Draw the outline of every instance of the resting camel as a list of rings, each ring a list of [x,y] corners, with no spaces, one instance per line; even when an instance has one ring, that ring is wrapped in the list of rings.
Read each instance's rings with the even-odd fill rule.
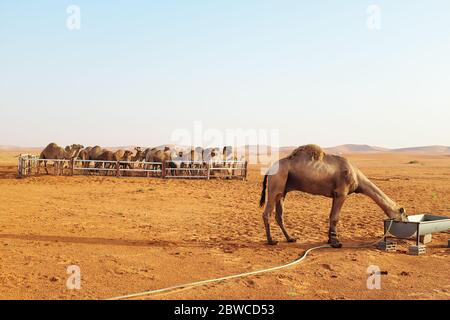
[[[347,196],[353,193],[361,193],[371,198],[385,213],[388,217],[397,220],[406,221],[407,217],[405,209],[399,206],[385,194],[359,170],[343,157],[325,154],[319,146],[313,145],[305,145],[294,150],[291,155],[278,161],[268,172],[264,178],[260,206],[264,206],[266,198],[266,186],[268,190],[268,199],[263,215],[267,239],[270,246],[278,243],[271,238],[269,219],[274,207],[276,211],[276,220],[288,242],[296,242],[295,238],[291,237],[284,226],[283,217],[283,202],[287,193],[291,191],[301,191],[315,195],[325,196],[333,199],[332,207],[330,215],[329,236],[329,244],[336,249],[342,246],[337,235],[337,226],[341,209]]]
[[[83,147],[82,145],[74,144],[63,149],[63,148],[54,143],[50,143],[40,154],[40,159],[57,160],[69,159],[76,158],[79,152]],[[47,162],[48,161],[44,160],[44,167],[47,174],[49,174],[47,167]],[[38,164],[37,172],[39,175],[41,160]],[[60,163],[55,163],[55,167],[61,168]]]

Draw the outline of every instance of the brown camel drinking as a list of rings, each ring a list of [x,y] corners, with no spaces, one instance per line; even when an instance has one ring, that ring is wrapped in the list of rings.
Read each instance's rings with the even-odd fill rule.
[[[300,191],[315,195],[325,196],[333,199],[330,216],[329,235],[329,244],[333,247],[338,248],[342,246],[337,235],[337,226],[341,209],[347,196],[353,193],[361,193],[369,197],[382,209],[389,218],[403,221],[407,220],[406,212],[404,208],[398,205],[385,194],[359,170],[343,157],[325,154],[318,145],[306,145],[298,148],[287,157],[280,160],[272,166],[264,178],[260,204],[261,208],[265,203],[267,186],[267,203],[263,215],[267,239],[270,246],[278,243],[271,238],[269,219],[272,211],[276,209],[276,220],[288,242],[296,242],[295,238],[291,237],[284,226],[283,217],[283,204],[286,194],[291,191]]]

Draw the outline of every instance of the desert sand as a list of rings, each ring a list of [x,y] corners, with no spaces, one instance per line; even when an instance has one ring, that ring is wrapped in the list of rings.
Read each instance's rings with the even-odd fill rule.
[[[207,181],[167,180],[140,178],[42,176],[17,179],[14,152],[1,151],[0,160],[0,299],[100,299],[166,287],[178,284],[265,268],[289,262],[299,257],[307,248],[326,243],[330,199],[299,193],[291,193],[287,196],[285,217],[288,230],[299,239],[297,243],[286,243],[273,218],[271,225],[274,237],[281,242],[276,246],[266,245],[259,201],[262,179],[258,167],[251,166],[248,181],[211,180]],[[447,246],[448,232],[434,235],[426,254],[418,257],[405,254],[412,241],[401,240],[396,253],[382,252],[374,248],[362,249],[345,248],[316,250],[302,263],[294,267],[271,273],[141,298],[146,299],[428,299],[450,299],[450,250]],[[384,153],[349,155],[350,160],[391,197],[406,208],[409,214],[427,212],[439,215],[450,215],[450,157]],[[382,236],[384,214],[370,199],[360,195],[351,195],[344,206],[339,226],[340,236],[344,245],[371,242]],[[383,272],[380,290],[367,290],[367,267],[377,264]],[[68,290],[66,268],[77,264],[81,270],[81,290]]]

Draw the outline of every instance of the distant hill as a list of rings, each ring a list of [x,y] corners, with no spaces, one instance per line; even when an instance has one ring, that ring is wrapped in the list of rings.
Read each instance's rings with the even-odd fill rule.
[[[436,146],[425,146],[419,147],[401,148],[392,150],[392,152],[399,153],[406,153],[427,154],[450,154],[450,147],[446,146],[434,145]]]
[[[346,144],[333,147],[324,148],[324,152],[331,154],[341,154],[362,153],[372,153],[387,152],[391,150],[385,148],[366,145],[352,144]],[[291,152],[297,147],[291,146],[289,147],[284,147],[280,148],[280,152],[284,154]]]
[[[325,148],[325,151],[332,154],[340,154],[363,153],[399,153],[422,154],[438,155],[441,154],[450,154],[450,147],[437,145],[433,146],[411,147],[405,148],[401,148],[391,149],[373,146],[365,145],[349,144],[338,146],[335,147]]]
[[[331,154],[344,154],[367,153],[401,153],[422,154],[439,155],[446,154],[450,154],[450,147],[446,146],[441,146],[437,145],[433,146],[413,147],[392,149],[381,147],[362,144],[345,144],[339,146],[324,148],[325,152]],[[279,150],[280,154],[284,155],[288,154],[293,151],[296,147],[294,146],[280,147]]]
[[[40,147],[23,147],[11,145],[0,145],[0,151],[16,151],[33,150],[41,150],[44,148]]]
[[[363,153],[399,153],[422,154],[438,155],[441,154],[450,154],[450,147],[446,146],[441,146],[437,145],[433,146],[413,147],[403,148],[390,149],[381,147],[365,145],[349,144],[338,146],[335,147],[325,148],[325,151],[332,154],[340,154]]]
[[[24,149],[18,146],[4,145],[0,145],[0,151],[4,151],[17,150]]]
[[[339,154],[360,153],[370,153],[389,152],[390,150],[386,148],[379,147],[366,145],[362,144],[363,145],[355,144],[344,144],[346,145],[342,145],[333,147],[325,148],[325,152],[332,154]]]

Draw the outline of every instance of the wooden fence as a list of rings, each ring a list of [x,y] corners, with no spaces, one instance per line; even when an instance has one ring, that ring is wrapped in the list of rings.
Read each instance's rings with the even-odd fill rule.
[[[41,159],[32,155],[20,155],[18,162],[18,177],[25,177],[46,174],[71,176],[76,175],[97,175],[123,177],[149,177],[175,179],[211,179],[215,178],[228,179],[239,179],[243,180],[247,179],[248,165],[247,161],[228,161],[212,162],[182,161],[178,160],[163,162],[142,162],[120,161],[85,160],[75,159]]]

